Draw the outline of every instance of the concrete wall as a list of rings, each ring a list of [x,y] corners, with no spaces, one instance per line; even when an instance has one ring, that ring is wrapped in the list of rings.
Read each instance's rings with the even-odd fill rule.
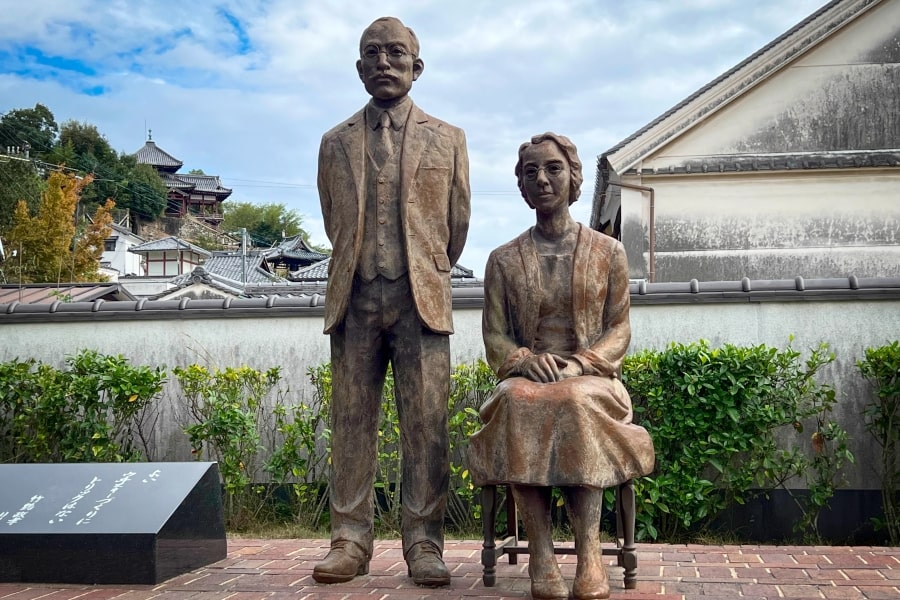
[[[837,419],[850,433],[857,462],[849,473],[850,489],[874,489],[880,485],[873,469],[879,449],[864,430],[861,409],[871,398],[871,390],[855,369],[855,361],[863,356],[864,348],[883,345],[900,338],[900,285],[896,281],[892,290],[860,294],[849,289],[831,296],[781,290],[764,296],[741,292],[716,294],[717,299],[699,301],[702,294],[643,295],[634,291],[631,315],[633,334],[631,351],[665,348],[670,342],[691,342],[706,338],[714,346],[725,344],[786,346],[793,334],[795,349],[805,350],[826,341],[838,357],[823,375],[837,387]],[[189,316],[186,310],[168,310],[149,316],[132,308],[113,317],[98,311],[61,319],[59,314],[24,314],[22,305],[10,314],[9,307],[0,306],[0,361],[29,357],[60,366],[66,355],[87,348],[110,354],[123,354],[136,364],[182,366],[197,363],[215,367],[247,365],[262,369],[281,365],[291,401],[302,402],[313,393],[305,375],[308,368],[326,362],[329,356],[328,338],[322,334],[322,311],[319,307],[291,309],[264,308],[248,316],[233,305],[226,309],[202,309]],[[477,297],[459,305],[454,314],[456,330],[450,341],[454,364],[483,357],[480,329],[481,309]],[[166,386],[161,424],[156,433],[159,450],[156,460],[189,460],[188,442],[177,425],[177,383]],[[177,301],[150,305],[178,307]],[[130,305],[134,303],[107,303],[103,305]]]

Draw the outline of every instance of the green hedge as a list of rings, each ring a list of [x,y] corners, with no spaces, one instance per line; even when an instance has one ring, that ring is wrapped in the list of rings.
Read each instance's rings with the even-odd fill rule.
[[[106,356],[93,351],[85,350],[65,359],[66,368],[58,369],[31,359],[0,363],[0,463],[72,462],[114,462],[140,460],[146,456],[158,398],[165,380],[165,367],[134,367],[122,356]]]
[[[847,447],[847,434],[830,417],[836,400],[833,388],[821,382],[821,369],[835,358],[824,345],[805,352],[764,346],[711,348],[703,341],[629,355],[623,365],[623,379],[634,401],[635,421],[650,430],[657,452],[656,472],[637,481],[639,538],[675,541],[706,530],[730,503],[744,503],[759,494],[797,482],[810,491],[794,498],[804,517],[796,524],[798,537],[818,540],[817,517],[842,481],[842,470],[854,459]],[[313,366],[307,374],[315,389],[312,398],[293,398],[278,368],[261,371],[244,366],[211,369],[197,365],[173,369],[181,397],[179,422],[197,459],[219,461],[230,529],[242,528],[265,519],[292,520],[314,528],[327,527],[329,414],[331,395],[330,365]],[[133,367],[124,358],[83,351],[67,359],[65,368],[57,369],[29,360],[0,363],[0,462],[60,462],[137,460],[150,458],[149,438],[166,372],[165,368]],[[458,534],[477,535],[480,529],[480,507],[464,461],[469,438],[480,426],[477,411],[497,381],[484,361],[456,366],[450,376],[451,493],[448,502],[448,526]],[[399,428],[393,398],[393,380],[388,376],[382,407],[378,467],[378,530],[383,536],[399,531]],[[896,461],[896,370],[898,349],[897,344],[867,355],[859,368],[876,383],[881,402],[891,402],[867,416],[871,429],[890,441]]]
[[[893,343],[876,348],[866,348],[864,360],[856,362],[861,374],[872,383],[875,389],[875,398],[865,408],[866,429],[870,432],[881,448],[880,472],[882,481],[882,502],[885,519],[877,520],[876,527],[888,530],[890,545],[900,545],[900,342],[894,340]]]
[[[847,448],[847,433],[829,418],[836,399],[832,388],[816,380],[819,369],[835,359],[824,344],[812,350],[806,360],[792,347],[782,350],[766,346],[710,348],[705,341],[689,344],[673,344],[663,351],[644,351],[625,359],[622,378],[634,401],[635,421],[646,427],[654,440],[657,463],[655,473],[636,482],[639,538],[677,540],[705,529],[731,502],[744,503],[755,495],[778,487],[789,491],[786,482],[799,477],[810,491],[809,496],[793,496],[803,515],[796,528],[798,535],[818,539],[817,517],[841,481],[841,468],[854,458]]]

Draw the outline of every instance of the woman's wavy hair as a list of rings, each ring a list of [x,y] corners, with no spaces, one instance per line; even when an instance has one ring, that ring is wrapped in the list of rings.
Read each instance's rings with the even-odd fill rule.
[[[546,132],[542,134],[533,136],[530,141],[522,144],[518,151],[518,161],[515,168],[518,186],[523,197],[531,206],[526,194],[522,161],[524,152],[531,146],[548,141],[555,143],[560,149],[567,160],[571,176],[569,205],[573,204],[580,196],[583,177],[582,164],[578,157],[576,146],[565,136],[550,132]]]

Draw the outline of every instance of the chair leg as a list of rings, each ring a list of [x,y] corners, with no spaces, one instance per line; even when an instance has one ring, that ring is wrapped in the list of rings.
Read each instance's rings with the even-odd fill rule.
[[[513,538],[513,545],[518,545],[519,536],[518,533],[518,522],[517,509],[510,485],[506,487],[507,524],[507,536]],[[518,555],[515,553],[508,553],[509,564],[517,564]]]
[[[620,553],[619,563],[624,569],[624,583],[625,589],[635,589],[637,584],[637,554],[635,544],[635,524],[636,512],[634,486],[633,481],[630,480],[618,486],[616,495],[617,523],[618,536],[622,539],[622,545]]]
[[[483,547],[481,555],[481,560],[483,567],[483,584],[487,587],[493,587],[496,582],[496,564],[497,560],[495,534],[497,506],[497,490],[495,485],[488,485],[481,488],[483,534]]]

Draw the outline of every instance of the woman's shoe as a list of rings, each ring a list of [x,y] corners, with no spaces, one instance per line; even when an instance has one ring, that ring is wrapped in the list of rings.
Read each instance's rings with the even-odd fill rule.
[[[576,576],[573,586],[573,597],[577,600],[593,600],[608,599],[610,595],[609,583],[607,574],[603,564],[599,563],[594,565],[590,568],[585,569],[586,572]]]
[[[569,590],[567,585],[557,567],[554,572],[548,577],[543,577],[539,579],[535,579],[533,572],[532,565],[529,563],[529,575],[531,579],[531,596],[536,600],[567,600],[569,596]]]
[[[536,600],[567,600],[569,596],[569,590],[567,585],[561,576],[559,579],[555,579],[536,581],[532,579],[531,586],[531,595]]]

